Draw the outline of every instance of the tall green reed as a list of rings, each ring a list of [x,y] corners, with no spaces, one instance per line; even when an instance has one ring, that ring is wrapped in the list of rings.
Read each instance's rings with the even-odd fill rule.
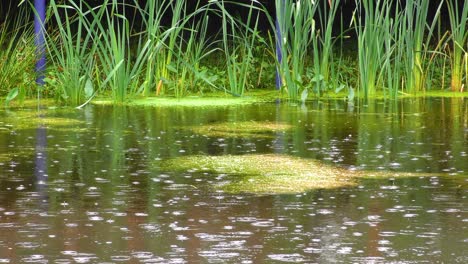
[[[331,72],[331,65],[330,65],[333,61],[333,51],[334,43],[337,38],[333,39],[333,29],[336,16],[339,7],[341,2],[340,0],[336,0],[334,1],[322,1],[323,3],[322,8],[318,8],[319,20],[321,26],[320,33],[320,44],[319,48],[320,52],[319,57],[314,59],[314,64],[319,63],[320,70],[319,74],[323,76],[323,80],[327,83],[331,81],[331,75],[336,76],[336,72]],[[340,35],[344,34],[344,32],[341,32]],[[338,36],[343,37],[345,36]]]
[[[451,91],[458,91],[462,90],[463,76],[464,71],[463,66],[464,54],[466,54],[467,50],[468,26],[467,28],[468,20],[468,4],[465,3],[463,6],[459,6],[459,1],[453,1],[447,0],[448,11],[450,24],[452,45],[451,64],[452,71],[451,80]]]
[[[279,72],[283,85],[282,89],[286,90],[290,99],[297,100],[299,96],[300,90],[304,91],[304,82],[303,78],[305,70],[305,63],[309,48],[311,43],[315,37],[316,31],[314,16],[318,6],[316,2],[312,1],[293,1],[275,0],[276,10],[276,15],[278,22],[277,34],[276,38],[279,43],[278,47],[282,57],[282,61],[277,61]]]
[[[162,85],[163,78],[165,70],[166,52],[163,48],[165,39],[169,36],[163,33],[164,31],[161,26],[164,14],[166,14],[169,7],[164,0],[160,1],[147,1],[145,6],[137,8],[141,12],[142,22],[142,32],[145,28],[145,39],[151,41],[151,44],[149,48],[148,56],[145,63],[145,73],[142,94],[148,97],[153,89],[159,93],[159,90]]]
[[[94,92],[93,70],[96,62],[95,57],[98,46],[95,42],[96,41],[94,29],[98,24],[99,20],[102,16],[105,9],[100,8],[96,11],[84,2],[71,0],[65,4],[61,4],[55,0],[51,0],[49,4],[57,29],[48,35],[47,47],[53,64],[53,68],[46,79],[47,85],[52,87],[57,97],[69,104],[77,106],[93,96]]]
[[[406,83],[404,89],[409,92],[415,93],[425,89],[425,79],[428,70],[423,63],[431,52],[429,49],[438,17],[440,14],[440,10],[443,2],[441,1],[432,21],[428,21],[429,1],[421,0],[406,1],[406,3],[403,14],[405,18],[405,27],[401,34],[403,34],[404,42],[400,44],[406,47],[405,58],[405,67]]]
[[[190,91],[203,93],[204,87],[205,85],[212,86],[214,85],[207,74],[207,70],[202,68],[202,62],[206,57],[218,50],[215,46],[216,41],[208,38],[208,26],[209,22],[208,9],[204,9],[202,18],[197,22],[192,22],[189,24],[187,37],[180,37],[178,48],[176,49],[177,67],[174,72],[176,81],[175,82],[175,96],[180,97],[185,95]]]
[[[0,93],[4,95],[9,94],[6,98],[7,103],[15,98],[22,100],[32,91],[31,86],[35,80],[34,73],[35,57],[34,38],[34,34],[32,30],[32,24],[28,22],[28,11],[25,6],[19,7],[18,15],[14,16],[7,12],[4,23],[0,25]]]
[[[383,30],[386,32],[384,40],[384,56],[381,74],[382,74],[383,96],[395,99],[402,88],[403,83],[407,83],[405,75],[402,71],[409,63],[405,64],[404,58],[408,55],[407,51],[411,52],[414,50],[405,48],[405,35],[409,28],[406,19],[405,13],[402,9],[400,2],[394,2],[393,10],[393,18],[387,15],[383,24]],[[410,75],[407,75],[411,78],[412,71],[410,71]],[[410,55],[414,53],[409,53]]]
[[[391,8],[393,1],[373,0],[358,0],[357,7],[353,20],[356,30],[358,45],[358,54],[359,82],[358,93],[366,98],[375,96],[378,87],[382,85],[382,79],[384,71],[389,66],[392,48],[385,45],[385,40],[392,37],[391,25],[394,21],[391,16]]]
[[[208,7],[200,1],[192,2],[192,9],[189,9],[187,1],[151,0],[146,2],[145,6],[137,8],[143,19],[141,33],[145,38],[151,42],[145,64],[144,83],[142,93],[147,96],[154,92],[158,95],[166,92],[166,90],[172,91],[176,97],[181,97],[188,93],[189,88],[201,80],[211,86],[215,86],[204,75],[200,68],[200,61],[215,50],[208,40]],[[171,19],[169,25],[163,26],[163,17],[170,15]]]
[[[222,37],[223,49],[226,66],[227,76],[229,88],[229,93],[236,96],[242,96],[253,79],[249,74],[252,69],[254,60],[253,52],[259,36],[258,26],[259,18],[258,11],[263,12],[260,8],[256,7],[253,1],[249,4],[245,4],[227,1],[218,1],[216,3],[221,13],[222,23]],[[233,3],[242,8],[247,8],[247,15],[244,20],[235,17],[230,14],[226,8],[227,3]]]
[[[104,76],[109,80],[108,85],[110,89],[113,100],[120,103],[125,102],[130,96],[134,96],[141,88],[143,67],[150,50],[151,40],[138,40],[137,45],[133,45],[132,41],[133,23],[130,23],[125,10],[129,7],[136,7],[130,4],[123,5],[117,1],[105,1],[101,7],[105,10],[103,15],[106,25],[98,24],[96,32],[97,44],[97,53],[99,57],[100,74]],[[135,57],[131,56],[135,53]]]
[[[161,92],[163,81],[170,82],[170,72],[177,76],[178,70],[175,66],[178,63],[173,61],[177,59],[175,54],[179,54],[180,50],[178,46],[186,22],[185,11],[187,6],[185,1],[158,1],[156,0],[154,4],[162,6],[167,5],[168,11],[172,13],[171,23],[169,29],[160,33],[164,34],[167,38],[164,51],[160,54],[163,56],[157,59],[165,64],[159,66],[157,74],[159,76],[157,92]],[[183,93],[183,88],[174,80],[170,83],[172,83],[175,95],[179,98]]]

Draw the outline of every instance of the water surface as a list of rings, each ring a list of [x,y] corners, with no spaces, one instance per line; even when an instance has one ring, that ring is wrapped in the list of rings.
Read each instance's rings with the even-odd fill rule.
[[[396,102],[374,101],[352,105],[342,101],[320,101],[305,105],[277,104],[207,108],[136,108],[91,106],[82,110],[61,109],[37,110],[0,110],[0,263],[341,263],[468,263],[468,176],[468,101],[464,99],[407,99]],[[278,195],[271,194],[225,193],[212,186],[236,176],[218,172],[190,170],[180,171],[158,168],[158,162],[186,155],[240,155],[253,153],[262,154],[275,153],[296,156],[343,168],[422,173],[423,177],[360,180],[358,186]],[[211,135],[195,129],[201,125],[246,122],[288,124],[292,129]]]

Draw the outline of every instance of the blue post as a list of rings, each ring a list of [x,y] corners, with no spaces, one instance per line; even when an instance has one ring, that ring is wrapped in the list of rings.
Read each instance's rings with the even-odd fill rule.
[[[46,0],[34,0],[34,5],[36,13],[35,14],[34,24],[35,32],[35,40],[37,56],[37,60],[36,67],[37,77],[36,81],[38,85],[44,85],[44,73],[46,66],[46,60],[45,37],[45,27],[46,5]]]
[[[278,62],[279,65],[277,66],[276,73],[276,89],[278,90],[281,88],[282,84],[282,80],[279,68],[282,62],[283,56],[281,47],[282,43],[283,34],[281,25],[284,23],[284,10],[285,0],[281,1],[281,6],[275,6],[276,14],[276,19],[275,23],[276,31],[276,54]],[[274,2],[278,3],[278,0]]]

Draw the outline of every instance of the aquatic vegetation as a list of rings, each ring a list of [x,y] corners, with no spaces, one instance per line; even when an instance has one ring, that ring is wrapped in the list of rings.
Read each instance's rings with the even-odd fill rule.
[[[197,133],[205,136],[216,137],[224,137],[247,138],[266,138],[273,137],[276,133],[280,133],[284,132],[293,128],[293,126],[285,123],[265,122],[247,121],[242,122],[233,122],[219,123],[200,125],[195,126],[191,127],[186,127]]]
[[[132,25],[126,15],[125,10],[117,1],[106,1],[101,5],[100,9],[105,10],[104,15],[104,21],[106,21],[108,28],[101,24],[97,25],[99,29],[96,34],[95,38],[99,40],[97,43],[98,47],[97,53],[98,53],[101,65],[98,71],[100,75],[107,76],[105,82],[109,80],[107,84],[110,88],[113,100],[118,103],[122,103],[126,101],[128,97],[137,93],[141,85],[140,80],[143,70],[144,63],[150,51],[151,40],[147,39],[139,39],[136,47],[131,45],[131,35],[133,31]],[[132,49],[135,49],[136,59],[132,58]],[[103,83],[101,86],[107,85]],[[106,6],[109,5],[109,10]]]
[[[451,91],[463,91],[463,83],[464,69],[463,64],[468,63],[466,60],[468,52],[467,53],[468,46],[467,48],[466,42],[468,38],[468,5],[466,4],[460,6],[458,1],[447,1],[447,6],[448,6],[451,34],[452,45],[451,64],[452,71],[451,78]]]
[[[376,93],[377,89],[382,82],[380,77],[386,68],[390,67],[391,47],[384,45],[384,40],[392,39],[392,30],[391,32],[392,22],[391,15],[392,1],[385,1],[361,0],[357,2],[357,16],[353,18],[356,30],[358,45],[359,81],[360,81],[358,91],[365,97],[373,97]]]
[[[158,162],[156,166],[163,170],[174,171],[205,171],[217,173],[222,173],[230,175],[228,180],[217,185],[216,187],[227,192],[260,194],[271,193],[277,194],[282,193],[299,193],[314,189],[324,189],[356,186],[360,178],[370,178],[372,179],[381,178],[413,177],[430,176],[430,174],[416,173],[408,173],[385,171],[371,171],[351,170],[327,164],[320,161],[278,154],[248,154],[250,155],[196,156],[185,156]]]
[[[259,34],[258,29],[259,16],[254,14],[255,6],[253,1],[246,7],[249,9],[246,21],[244,22],[231,16],[227,11],[225,7],[225,1],[221,1],[218,5],[221,9],[222,19],[223,50],[225,55],[227,76],[229,86],[231,95],[239,96],[243,95],[249,84],[249,73],[252,67],[253,59],[253,50]],[[239,3],[239,5],[244,6],[243,4]],[[253,23],[252,27],[248,26]]]
[[[336,40],[341,40],[345,37],[345,33],[342,27],[340,34],[336,38],[333,34],[334,23],[336,18],[337,12],[341,2],[340,0],[335,1],[322,1],[323,5],[322,8],[318,8],[319,20],[321,27],[314,35],[312,39],[313,55],[313,76],[308,76],[312,85],[312,90],[319,96],[328,90],[336,90],[340,85],[340,76],[338,68],[342,59],[340,55],[338,63],[334,61],[334,48]],[[338,64],[337,68],[334,63]]]
[[[25,7],[21,7],[19,13],[15,15],[7,13],[4,23],[0,22],[0,95],[8,95],[6,99],[7,103],[16,98],[23,102],[27,95],[33,95],[31,87],[35,80],[34,68],[35,60],[34,36],[31,23],[27,22],[29,17],[28,11]]]
[[[48,33],[47,46],[52,64],[47,70],[47,84],[42,93],[74,106],[85,104],[97,96],[110,96],[114,103],[123,104],[130,100],[157,96],[182,97],[220,91],[235,96],[244,96],[245,92],[260,88],[273,89],[277,67],[284,94],[293,101],[306,101],[312,93],[316,98],[348,93],[348,99],[354,99],[354,86],[358,97],[379,97],[394,98],[406,93],[414,94],[437,88],[443,90],[446,78],[451,80],[452,91],[461,91],[468,71],[466,39],[467,35],[466,24],[468,8],[450,1],[430,5],[430,1],[417,0],[405,1],[384,1],[356,0],[348,11],[348,1],[290,1],[276,0],[272,2],[207,1],[133,0],[124,2],[112,0],[91,3],[81,0],[63,1],[53,0],[49,2]],[[1,74],[0,81],[8,84],[3,88],[8,100],[26,95],[35,79],[28,68],[20,68],[33,63],[21,63],[34,58],[34,49],[29,45],[33,36],[19,21],[1,26],[0,41]],[[443,34],[440,13],[447,11],[450,31]],[[451,64],[451,69],[445,69],[445,64]],[[219,23],[219,27],[212,27],[212,23]],[[354,30],[355,35],[347,33]]]
[[[402,46],[406,47],[405,56],[406,90],[413,93],[421,91],[425,89],[425,79],[427,75],[427,71],[424,67],[423,62],[427,61],[427,56],[429,52],[430,42],[433,36],[434,30],[443,2],[441,1],[436,12],[432,19],[431,23],[427,21],[429,9],[429,1],[419,0],[414,0],[408,1],[402,14],[404,20],[399,22],[404,25],[399,34],[403,34],[404,41]]]
[[[232,192],[263,193],[288,193],[303,192],[307,190],[318,188],[334,188],[347,186],[351,186],[354,184],[349,176],[351,174],[345,169],[333,168],[323,164],[309,160],[282,155],[270,154],[264,155],[249,155],[235,156],[231,155],[219,156],[188,156],[165,161],[159,164],[163,169],[172,170],[200,170],[231,174],[235,176],[231,182],[221,184],[219,187],[224,190]]]
[[[16,148],[14,152],[2,153],[0,153],[0,164],[2,164],[14,161],[18,159],[30,157],[34,155],[34,148],[26,148],[22,147],[24,148],[17,149]],[[0,128],[0,132],[2,130],[1,126]]]
[[[196,96],[191,96],[189,97],[185,97],[181,99],[177,98],[159,97],[150,97],[146,98],[134,99],[129,102],[125,103],[125,105],[132,106],[139,106],[162,107],[195,107],[200,108],[223,107],[235,106],[242,105],[246,105],[263,102],[267,102],[272,99],[268,97],[218,97],[212,97],[208,96],[204,97]],[[97,99],[91,103],[98,105],[112,105],[114,101],[110,100],[101,99]]]
[[[34,129],[43,126],[53,128],[62,128],[66,127],[83,125],[85,122],[77,119],[71,118],[59,117],[51,116],[47,115],[47,111],[24,110],[26,111],[13,111],[5,113],[1,116],[2,120],[2,127],[4,127],[8,130],[29,129]]]
[[[318,5],[315,1],[291,1],[275,0],[276,6],[276,15],[278,22],[276,30],[276,37],[278,44],[278,48],[281,59],[277,62],[279,71],[279,78],[281,79],[282,87],[287,93],[290,99],[297,100],[301,91],[304,91],[304,83],[303,77],[305,73],[305,64],[310,45],[313,40],[317,41],[316,37],[317,31],[316,24],[314,18]],[[315,73],[319,74],[320,70]]]

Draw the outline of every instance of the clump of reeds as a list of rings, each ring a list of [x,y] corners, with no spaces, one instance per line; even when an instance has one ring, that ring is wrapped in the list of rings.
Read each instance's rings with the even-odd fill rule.
[[[53,18],[57,28],[48,34],[47,46],[54,69],[49,71],[49,75],[46,79],[47,85],[54,91],[56,98],[72,105],[77,106],[94,95],[94,81],[93,70],[96,64],[96,53],[99,46],[95,34],[95,28],[97,28],[104,11],[103,7],[97,11],[82,1],[75,1],[71,0],[64,4],[51,0],[49,8],[52,10]]]
[[[5,20],[0,26],[0,94],[7,95],[6,99],[7,103],[15,98],[24,99],[27,94],[31,94],[31,87],[35,80],[34,75],[35,55],[34,40],[34,36],[31,23],[28,22],[28,13],[25,7],[19,7],[19,13],[14,16],[7,13]]]
[[[463,83],[464,69],[463,65],[467,52],[468,25],[468,4],[465,3],[463,6],[459,6],[459,1],[452,1],[448,0],[447,3],[449,15],[451,35],[452,44],[451,65],[452,70],[451,81],[451,91],[463,91]]]
[[[217,89],[236,96],[242,96],[247,90],[256,88],[261,81],[272,82],[262,87],[273,87],[275,74],[272,70],[276,66],[281,87],[292,100],[306,100],[310,90],[317,96],[340,91],[349,83],[357,86],[359,97],[373,97],[381,94],[395,98],[402,92],[419,93],[431,88],[432,79],[444,79],[446,72],[451,74],[451,91],[461,91],[468,72],[467,37],[468,5],[461,6],[455,1],[447,0],[445,5],[449,13],[451,49],[445,48],[445,37],[435,41],[434,31],[443,2],[440,2],[433,18],[429,18],[430,2],[422,0],[401,1],[356,0],[356,8],[349,28],[345,28],[342,21],[340,30],[336,28],[339,8],[343,1],[295,1],[275,0],[276,12],[270,15],[259,1],[242,2],[222,0],[205,2],[200,0],[194,2],[165,0],[129,1],[105,0],[94,4],[81,0],[60,1],[50,0],[49,5],[49,21],[56,26],[48,31],[47,47],[52,65],[48,69],[47,85],[59,99],[71,105],[82,105],[98,94],[110,95],[115,102],[124,102],[132,98],[165,95],[181,97],[194,93]],[[12,90],[12,97],[20,91],[16,84],[25,82],[17,72],[29,72],[20,67],[34,67],[32,62],[20,64],[23,60],[13,58],[21,57],[33,38],[32,32],[21,26],[21,21],[9,27],[0,26],[0,42],[2,46],[0,53],[0,82],[10,82],[1,88],[5,94]],[[344,37],[348,30],[355,31],[357,46],[357,67],[342,57],[344,46],[337,48],[335,43]],[[436,57],[450,58],[451,71],[438,72],[434,65],[446,62]],[[265,15],[270,25],[270,32],[261,32],[259,28],[259,15]],[[209,25],[211,16],[220,18],[219,31],[210,32]],[[244,10],[244,16],[236,16],[228,6]],[[265,41],[275,31],[277,52],[274,48],[275,41]],[[267,67],[263,66],[265,60],[277,62]],[[254,67],[262,60],[259,71]],[[207,60],[209,56],[215,60],[215,64]],[[255,58],[262,50],[261,59]],[[353,95],[353,88],[347,90]]]

